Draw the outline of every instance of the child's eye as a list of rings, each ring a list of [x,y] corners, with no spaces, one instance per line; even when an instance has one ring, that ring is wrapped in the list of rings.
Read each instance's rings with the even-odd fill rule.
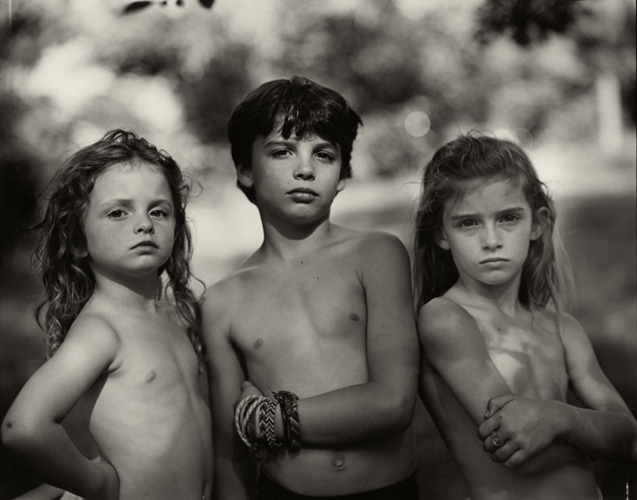
[[[169,212],[166,210],[161,208],[158,208],[151,210],[150,214],[152,217],[161,218],[166,218],[169,216]]]
[[[506,214],[501,217],[501,221],[507,223],[516,222],[518,219],[519,221],[519,216],[512,214]]]
[[[275,158],[284,158],[290,155],[292,153],[288,150],[283,149],[281,150],[276,150],[271,153],[271,155]]]
[[[123,218],[126,214],[123,210],[119,209],[115,209],[115,210],[110,211],[107,215],[108,218],[115,219],[119,219]]]
[[[477,223],[476,221],[469,219],[465,219],[467,220],[462,220],[458,222],[457,227],[464,228],[469,228],[474,227]]]
[[[335,155],[327,151],[321,151],[315,154],[320,159],[325,161],[334,162],[336,158]]]

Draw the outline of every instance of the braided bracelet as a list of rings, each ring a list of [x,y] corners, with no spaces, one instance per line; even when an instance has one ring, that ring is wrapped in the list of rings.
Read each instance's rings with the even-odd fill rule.
[[[275,450],[281,447],[281,443],[277,440],[275,432],[275,415],[277,402],[270,398],[266,398],[259,406],[258,416],[259,426],[262,435],[265,439],[269,449]]]
[[[284,442],[288,449],[293,452],[300,450],[301,446],[301,442],[300,423],[298,413],[298,404],[297,406],[298,397],[293,393],[286,391],[280,391],[272,394],[281,406],[281,410],[284,426]]]
[[[267,398],[263,396],[252,395],[246,397],[240,401],[236,408],[234,418],[235,427],[239,436],[246,446],[253,451],[258,447],[258,443],[250,436],[248,431],[253,413]]]

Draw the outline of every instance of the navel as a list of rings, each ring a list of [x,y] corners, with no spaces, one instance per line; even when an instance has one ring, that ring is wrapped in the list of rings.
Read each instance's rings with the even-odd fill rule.
[[[359,321],[360,319],[360,318],[357,314],[353,313],[352,312],[349,316],[350,319],[354,321]]]
[[[147,373],[145,378],[145,382],[148,383],[152,382],[156,377],[156,373],[155,371],[151,371]]]
[[[336,470],[341,471],[345,469],[345,461],[343,457],[342,456],[338,456],[334,458],[333,462],[333,466]]]
[[[263,344],[263,339],[260,338],[254,342],[253,346],[255,349],[259,349]]]

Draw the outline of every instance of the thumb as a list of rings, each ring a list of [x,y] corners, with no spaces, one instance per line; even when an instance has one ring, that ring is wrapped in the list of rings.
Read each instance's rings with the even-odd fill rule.
[[[515,396],[512,394],[503,395],[494,397],[490,399],[487,405],[487,409],[485,415],[484,413],[484,418],[487,419],[491,417],[501,409],[507,404],[514,399]]]

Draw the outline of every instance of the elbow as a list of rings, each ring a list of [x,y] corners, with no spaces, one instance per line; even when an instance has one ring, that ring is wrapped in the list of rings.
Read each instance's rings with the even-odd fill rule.
[[[25,451],[33,447],[33,443],[35,442],[36,428],[28,422],[8,417],[7,416],[2,423],[1,435],[2,445],[6,448],[15,452]]]
[[[412,423],[416,398],[414,393],[413,397],[408,394],[397,394],[388,400],[387,411],[388,432],[401,432],[407,430]]]

